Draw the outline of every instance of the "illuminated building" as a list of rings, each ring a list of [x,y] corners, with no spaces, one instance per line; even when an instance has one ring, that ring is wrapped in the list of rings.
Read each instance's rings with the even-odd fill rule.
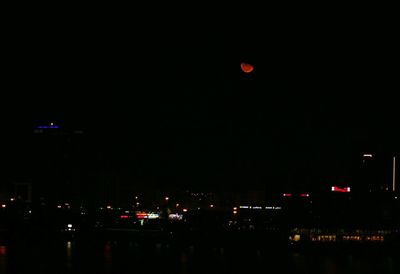
[[[33,200],[37,199],[40,197],[57,202],[62,201],[67,201],[77,196],[81,188],[79,184],[80,176],[77,167],[84,161],[83,152],[80,148],[83,147],[84,136],[83,131],[72,128],[63,123],[58,123],[54,121],[46,121],[44,122],[37,122],[33,127],[29,150],[30,160],[29,158],[32,177],[28,180],[32,182],[31,191]],[[22,190],[24,186],[18,185]]]

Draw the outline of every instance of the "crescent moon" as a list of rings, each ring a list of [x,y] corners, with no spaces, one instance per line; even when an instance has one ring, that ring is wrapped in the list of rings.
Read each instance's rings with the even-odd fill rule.
[[[250,73],[254,70],[254,66],[248,63],[246,63],[242,62],[240,66],[241,66],[241,70],[245,73]]]

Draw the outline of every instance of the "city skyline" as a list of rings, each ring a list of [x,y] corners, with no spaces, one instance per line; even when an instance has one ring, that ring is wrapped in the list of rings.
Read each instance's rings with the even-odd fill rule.
[[[227,189],[243,186],[272,189],[325,187],[340,181],[353,181],[365,152],[374,154],[384,175],[379,178],[391,184],[391,159],[399,152],[396,101],[390,92],[396,88],[395,76],[390,64],[396,61],[395,44],[388,28],[382,31],[369,25],[359,28],[352,20],[333,26],[330,22],[271,25],[261,20],[254,28],[235,20],[230,24],[192,26],[190,33],[183,26],[166,24],[149,30],[139,27],[130,30],[118,24],[105,28],[102,24],[88,31],[89,23],[85,20],[68,25],[53,18],[54,24],[37,23],[29,26],[25,21],[13,27],[8,44],[6,93],[2,119],[5,135],[3,160],[6,164],[2,180],[9,182],[20,176],[29,178],[36,160],[32,129],[40,123],[57,123],[60,127],[83,131],[81,143],[74,148],[80,151],[84,160],[73,162],[67,177],[78,176],[80,184],[98,180],[113,180],[152,187],[182,186]],[[252,73],[243,73],[240,66],[244,62],[254,66]],[[128,30],[136,34],[128,37]],[[22,35],[14,37],[19,30]]]

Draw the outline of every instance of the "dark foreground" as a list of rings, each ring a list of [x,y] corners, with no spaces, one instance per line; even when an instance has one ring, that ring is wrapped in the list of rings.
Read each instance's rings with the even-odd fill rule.
[[[119,273],[255,273],[353,273],[400,273],[400,254],[397,247],[380,244],[361,244],[351,245],[325,244],[301,246],[296,246],[277,238],[253,234],[232,234],[214,238],[206,234],[200,235],[190,235],[190,238],[158,237],[156,235],[136,237],[123,232],[101,233],[70,238],[66,237],[48,237],[44,236],[27,238],[23,236],[11,240],[3,239],[0,243],[0,273],[58,273]]]

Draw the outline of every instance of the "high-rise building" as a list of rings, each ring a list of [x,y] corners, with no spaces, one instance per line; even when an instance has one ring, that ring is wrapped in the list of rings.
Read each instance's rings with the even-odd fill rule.
[[[32,187],[32,191],[33,199],[37,199],[41,197],[57,202],[60,200],[71,200],[79,187],[75,173],[74,167],[79,151],[76,147],[81,145],[83,131],[79,130],[71,129],[63,125],[52,122],[41,124],[36,124],[33,129],[33,135],[32,142],[29,149],[31,169],[30,170],[30,176],[33,182]]]

